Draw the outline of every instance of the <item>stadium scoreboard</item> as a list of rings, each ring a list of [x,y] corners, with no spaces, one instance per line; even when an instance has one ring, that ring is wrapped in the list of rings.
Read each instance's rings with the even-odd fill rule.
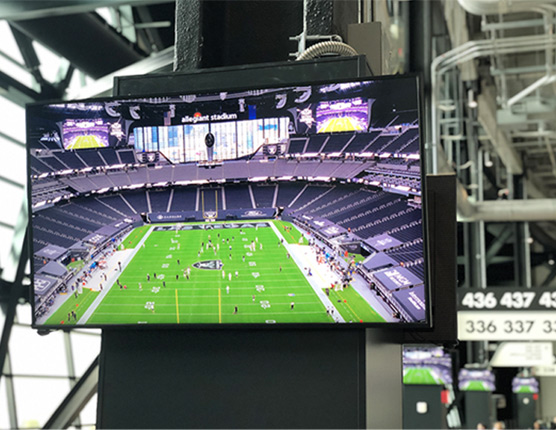
[[[458,292],[458,339],[466,341],[495,340],[556,340],[556,289],[527,289],[492,287],[484,289],[466,289]]]

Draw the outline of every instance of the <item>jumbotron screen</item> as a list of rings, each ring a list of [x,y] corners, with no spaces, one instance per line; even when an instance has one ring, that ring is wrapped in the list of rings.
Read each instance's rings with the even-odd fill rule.
[[[126,325],[187,326],[283,326],[354,327],[394,325],[401,327],[430,327],[423,210],[418,80],[410,75],[397,77],[201,93],[168,94],[32,104],[27,107],[29,192],[33,285],[33,325],[40,328],[100,327]]]
[[[109,146],[109,123],[105,123],[102,119],[94,120],[77,120],[69,119],[63,122],[63,143],[64,149],[68,150],[105,147]]]
[[[357,98],[345,100],[324,101],[319,103],[316,110],[317,132],[320,133],[346,132],[356,131],[363,132],[367,130],[369,117],[369,104],[367,99]]]

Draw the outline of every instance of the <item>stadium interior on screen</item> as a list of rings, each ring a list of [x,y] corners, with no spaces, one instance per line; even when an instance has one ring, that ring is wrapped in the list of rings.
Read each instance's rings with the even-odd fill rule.
[[[30,105],[27,109],[33,253],[34,325],[39,326],[92,326],[140,324],[405,323],[428,324],[423,233],[417,79],[412,77],[193,95],[100,100]]]

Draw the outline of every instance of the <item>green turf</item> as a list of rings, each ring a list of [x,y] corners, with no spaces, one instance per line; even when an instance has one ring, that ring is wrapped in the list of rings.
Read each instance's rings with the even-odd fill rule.
[[[122,245],[124,249],[133,249],[140,241],[145,235],[148,231],[150,227],[149,225],[144,225],[146,226],[139,227],[135,229],[129,234],[121,245]]]
[[[286,221],[273,221],[286,241],[290,244],[306,244],[306,241],[302,242],[299,241],[302,236],[301,232],[291,223]]]
[[[77,321],[81,317],[97,297],[98,293],[87,288],[83,288],[82,292],[76,299],[73,293],[67,293],[70,295],[60,308],[56,310],[52,316],[44,323],[47,325],[72,324],[73,326],[76,322],[72,317],[68,322],[68,313],[75,310],[77,317]]]
[[[98,148],[103,146],[97,139],[95,136],[88,135],[82,136],[77,137],[72,145],[69,145],[67,149],[77,149],[94,148]]]
[[[127,287],[120,289],[116,284],[112,287],[88,321],[89,324],[182,323],[263,323],[269,321],[284,323],[309,322],[334,322],[292,258],[287,258],[287,253],[270,227],[244,229],[242,235],[239,228],[210,230],[173,231],[153,231],[120,276],[120,282]],[[225,280],[221,270],[204,270],[193,268],[192,264],[199,261],[219,258],[224,264]],[[208,243],[209,233],[215,245],[219,239],[220,249],[215,257],[213,249],[207,249],[198,257],[202,242]],[[252,240],[256,243],[256,251],[249,255],[249,250],[245,248]],[[192,269],[189,282],[182,273],[188,265]],[[147,302],[155,302],[155,313],[146,308]],[[222,244],[222,238],[230,239],[232,252],[226,243]],[[230,271],[234,273],[231,281],[227,278]],[[290,303],[294,301],[294,310],[290,309]],[[234,306],[238,306],[238,313],[234,314]],[[151,280],[147,282],[146,274],[151,275]],[[141,281],[143,290],[138,290]],[[231,287],[228,294],[225,286]],[[159,277],[155,281],[154,272]],[[237,269],[238,277],[234,277]]]
[[[75,261],[70,263],[66,266],[68,270],[70,270],[74,269],[77,271],[81,270],[85,264],[83,260],[77,260]]]
[[[204,229],[153,231],[162,225],[140,227],[132,231],[124,243],[129,252],[135,253],[127,264],[123,259],[124,267],[119,279],[124,289],[115,284],[105,289],[100,302],[96,299],[94,311],[85,324],[188,323],[334,323],[333,318],[327,314],[326,309],[293,258],[288,258],[288,253],[271,227],[241,228],[234,228],[203,230]],[[342,292],[331,292],[330,300],[346,321],[380,322],[384,321],[352,287]],[[78,321],[99,295],[85,288],[77,299],[72,296],[46,321],[46,325],[68,324],[67,313],[76,309]],[[219,259],[223,264],[223,270],[205,270],[192,267],[195,262]],[[298,243],[299,231],[292,227],[291,243]],[[281,222],[273,221],[280,234],[287,234]],[[214,245],[219,244],[219,250],[206,247],[210,236]],[[186,279],[184,271],[188,266],[191,271],[190,280]],[[148,302],[154,302],[154,313],[147,307]],[[136,245],[148,234],[142,248]],[[255,251],[246,248],[252,243],[256,245]],[[202,241],[205,246],[199,256]],[[231,271],[232,279],[227,278]],[[234,313],[236,305],[239,312]]]
[[[418,368],[414,367],[404,368],[403,377],[403,384],[426,385],[439,385],[443,384],[442,380],[435,376],[434,372],[431,368],[427,367]]]
[[[534,387],[527,385],[528,386],[522,385],[524,386],[520,386],[517,392],[520,393],[534,393],[538,392],[534,389]]]
[[[467,385],[461,388],[462,391],[489,391],[491,390],[487,389],[482,381],[469,381]]]
[[[349,254],[348,257],[343,257],[346,262],[349,263],[353,260],[357,263],[362,261],[367,257],[365,257],[360,254]]]
[[[352,321],[355,322],[385,322],[385,320],[373,309],[367,303],[353,287],[349,287],[341,291],[330,290],[330,299],[346,322]]]

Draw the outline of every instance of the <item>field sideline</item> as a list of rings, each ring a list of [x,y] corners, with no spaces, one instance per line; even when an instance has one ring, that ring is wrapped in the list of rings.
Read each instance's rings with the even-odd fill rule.
[[[327,310],[334,304],[336,315],[350,321],[354,319],[352,315],[346,315],[346,309],[356,310],[357,315],[365,322],[379,322],[384,321],[356,291],[351,289],[341,302],[335,293],[323,301],[323,290],[316,291],[286,248],[286,240],[282,242],[281,234],[291,243],[298,241],[299,231],[289,223],[276,222],[275,231],[268,221],[255,223],[227,224],[227,228],[206,229],[206,224],[181,225],[179,231],[172,225],[157,225],[140,227],[131,232],[122,244],[128,249],[134,246],[135,254],[126,265],[125,260],[116,283],[109,287],[105,284],[102,292],[92,291],[78,308],[78,324],[101,325],[110,324],[259,323],[333,323],[334,319]],[[45,324],[60,324],[81,298],[69,297],[66,302]],[[76,321],[63,322],[72,324]]]

